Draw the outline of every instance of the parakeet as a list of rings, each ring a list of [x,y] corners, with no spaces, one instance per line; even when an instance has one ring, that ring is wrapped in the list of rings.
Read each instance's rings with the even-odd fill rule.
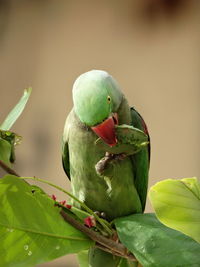
[[[99,70],[91,70],[79,76],[73,86],[73,102],[74,106],[66,119],[63,136],[62,159],[64,169],[71,182],[72,193],[94,211],[104,212],[108,221],[121,216],[125,216],[134,213],[142,213],[145,207],[148,181],[148,177],[150,154],[150,144],[146,145],[139,151],[127,152],[117,135],[117,126],[124,125],[129,127],[123,131],[124,136],[124,140],[127,140],[126,133],[132,126],[142,131],[146,136],[149,144],[149,137],[147,127],[143,119],[135,109],[130,107],[126,98],[114,78],[105,71]],[[101,161],[105,156],[113,158],[108,165],[105,164],[103,171],[97,171],[97,163]],[[133,147],[129,141],[125,141],[127,146]],[[97,144],[100,140],[104,145],[100,146]],[[73,202],[73,205],[79,207],[79,203]],[[119,137],[123,140],[123,136]]]

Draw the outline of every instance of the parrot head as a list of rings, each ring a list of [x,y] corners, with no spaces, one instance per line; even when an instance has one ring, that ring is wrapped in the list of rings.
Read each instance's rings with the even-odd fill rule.
[[[111,146],[114,146],[117,142],[115,131],[115,125],[118,124],[118,117],[116,112],[120,105],[123,97],[123,93],[122,93],[118,84],[107,72],[99,70],[93,70],[83,74],[78,77],[73,86],[73,95],[74,109],[76,114],[82,123],[89,127],[106,143]]]

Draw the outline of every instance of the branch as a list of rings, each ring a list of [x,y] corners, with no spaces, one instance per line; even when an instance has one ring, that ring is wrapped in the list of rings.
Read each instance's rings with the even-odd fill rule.
[[[136,258],[131,254],[129,254],[123,255],[111,250],[111,249],[108,248],[104,246],[97,243],[96,242],[95,247],[100,249],[113,255],[120,257],[126,258],[127,260],[137,262]]]
[[[8,173],[12,175],[14,175],[20,177],[20,175],[16,173],[13,169],[8,166],[1,160],[0,161],[0,165],[2,168],[3,169]]]
[[[131,261],[137,261],[133,254],[130,254],[125,246],[120,243],[118,243],[101,235],[96,233],[92,230],[82,224],[70,216],[62,210],[60,213],[66,222],[70,223],[74,227],[82,232],[92,239],[92,240],[96,242],[95,246],[98,248],[117,256],[119,256],[127,259]],[[8,166],[2,161],[0,159],[0,167],[2,167],[7,173],[20,177],[20,175],[16,173],[13,169]]]
[[[118,243],[99,234],[94,232],[94,231],[85,226],[70,216],[62,210],[61,212],[60,212],[65,221],[66,221],[79,230],[88,236],[94,241],[96,242],[96,247],[97,247],[103,250],[112,254],[126,258],[132,261],[137,261],[135,257],[131,254],[130,254],[125,246],[120,243]]]
[[[76,197],[72,194],[67,191],[59,186],[54,184],[53,183],[43,179],[35,177],[22,177],[20,178],[25,180],[28,179],[32,179],[32,180],[41,182],[49,185],[68,195],[71,199],[73,199],[80,204],[81,207],[90,214],[94,216],[94,217],[108,234],[111,235],[113,234],[111,227],[104,223],[104,220],[100,220],[102,219],[96,215],[85,203],[81,201]]]

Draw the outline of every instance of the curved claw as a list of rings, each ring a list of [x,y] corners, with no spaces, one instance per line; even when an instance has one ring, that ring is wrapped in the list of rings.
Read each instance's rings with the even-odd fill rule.
[[[106,153],[104,158],[103,158],[99,161],[97,163],[95,166],[95,167],[97,174],[101,176],[104,175],[108,174],[111,167],[118,162],[126,158],[128,156],[124,153],[116,154],[111,154],[107,152]]]

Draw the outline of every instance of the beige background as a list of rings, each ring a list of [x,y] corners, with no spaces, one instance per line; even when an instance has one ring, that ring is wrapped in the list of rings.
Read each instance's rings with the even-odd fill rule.
[[[200,100],[199,82],[200,10],[199,1],[129,0],[119,1],[115,0],[107,1],[50,0],[36,1],[21,0],[5,1],[0,0],[0,120],[2,121],[6,115],[19,99],[24,88],[31,85],[33,89],[32,96],[24,113],[12,129],[23,136],[23,143],[17,149],[17,160],[15,168],[21,175],[28,176],[35,175],[52,181],[65,188],[69,188],[69,183],[62,169],[61,162],[61,137],[65,119],[72,106],[71,93],[72,84],[76,77],[82,73],[91,69],[103,69],[111,73],[121,85],[131,105],[135,106],[141,113],[147,122],[151,136],[152,148],[152,155],[150,175],[150,186],[161,179],[200,176],[199,159],[200,154],[199,145],[199,108]],[[66,256],[50,263],[40,265],[40,267],[49,266],[77,266],[75,259],[71,256]],[[50,193],[55,192],[52,188],[44,187]],[[60,199],[64,196],[56,192]],[[151,210],[149,203],[146,210]],[[177,5],[166,5],[173,2]]]

